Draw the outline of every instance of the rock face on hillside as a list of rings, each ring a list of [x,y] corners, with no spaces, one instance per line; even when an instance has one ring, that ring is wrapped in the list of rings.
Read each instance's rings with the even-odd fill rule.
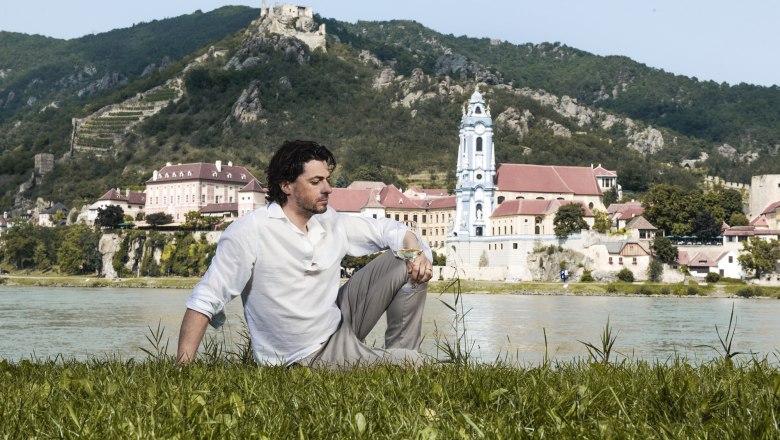
[[[462,80],[476,79],[477,82],[492,85],[496,85],[502,83],[502,78],[497,74],[492,72],[482,65],[467,59],[465,56],[447,51],[437,59],[434,67],[436,75],[447,75]]]
[[[496,117],[496,123],[504,125],[521,139],[529,133],[529,123],[533,118],[532,114],[528,109],[523,110],[522,114],[516,109],[514,107],[510,107]]]
[[[259,84],[257,80],[253,80],[247,88],[243,90],[240,96],[233,106],[231,113],[225,121],[226,126],[230,125],[234,121],[242,125],[259,120],[262,110],[262,106],[260,100],[260,93],[258,88]]]

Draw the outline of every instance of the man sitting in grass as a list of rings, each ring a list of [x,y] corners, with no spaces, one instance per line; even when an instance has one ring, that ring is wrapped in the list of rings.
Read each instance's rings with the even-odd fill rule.
[[[431,251],[404,225],[394,220],[349,216],[327,207],[331,189],[329,178],[336,165],[335,158],[326,147],[310,141],[285,142],[271,159],[267,172],[269,204],[234,222],[221,237],[211,265],[188,301],[179,336],[177,362],[184,364],[193,361],[208,324],[217,327],[225,322],[224,306],[233,299],[241,295],[255,360],[264,365],[295,364],[317,367],[336,368],[383,363],[420,363],[421,324],[428,283],[432,276]],[[406,262],[387,251],[355,274],[340,288],[340,262],[345,255],[367,255],[388,248],[395,252],[401,249],[423,249],[412,259]],[[363,342],[385,311],[388,315],[384,349],[368,347]]]

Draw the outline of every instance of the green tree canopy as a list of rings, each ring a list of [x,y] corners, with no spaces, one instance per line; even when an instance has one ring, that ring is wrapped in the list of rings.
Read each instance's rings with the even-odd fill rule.
[[[743,242],[743,250],[745,251],[738,256],[738,260],[743,268],[753,272],[756,278],[760,278],[761,275],[774,271],[778,259],[780,259],[780,242],[777,240],[766,241],[757,237],[753,237],[748,240]]]
[[[150,214],[145,216],[145,220],[149,225],[156,226],[168,224],[172,223],[173,219],[172,215],[159,212],[161,213],[156,213]]]
[[[68,227],[62,238],[62,242],[58,251],[58,260],[60,271],[65,273],[72,274],[93,273],[99,271],[102,266],[102,258],[99,249],[100,234],[94,231],[84,224],[76,224]]]
[[[611,228],[611,221],[608,213],[605,211],[594,209],[593,212],[595,219],[593,229],[600,233],[604,233],[608,232]]]
[[[584,217],[585,212],[583,206],[578,203],[571,203],[560,206],[555,215],[554,222],[554,232],[557,237],[564,239],[573,233],[581,231],[583,229],[588,229],[588,224],[585,222]]]
[[[655,257],[664,263],[672,263],[678,258],[678,249],[672,242],[672,241],[665,237],[660,235],[656,235],[651,245],[651,249]]]
[[[116,205],[109,205],[104,208],[98,208],[97,216],[95,222],[98,225],[103,227],[114,228],[121,223],[124,222],[124,210],[120,207]]]

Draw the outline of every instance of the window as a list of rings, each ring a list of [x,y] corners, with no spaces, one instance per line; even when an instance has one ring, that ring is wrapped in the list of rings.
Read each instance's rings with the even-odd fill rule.
[[[608,262],[611,266],[613,263],[613,257],[610,256]]]
[[[483,150],[483,142],[482,137],[477,137],[476,140],[476,151],[478,152],[482,152]]]
[[[518,245],[517,243],[513,243],[513,249],[518,249]]]
[[[728,262],[731,263],[733,263],[733,256],[729,256],[728,258]]]
[[[476,230],[476,236],[482,236],[483,234],[483,228],[481,227],[477,227]]]
[[[373,214],[372,216],[375,220],[377,218],[377,214]]]
[[[633,265],[637,265],[637,258],[635,257],[632,258],[632,263]]]
[[[479,107],[478,105],[475,109],[475,113],[477,114],[481,114],[482,112],[480,105]]]
[[[206,194],[205,196],[205,194],[201,194],[201,202],[204,203],[205,203]]]
[[[413,221],[416,222],[417,222],[418,218],[419,217],[415,214],[414,216],[413,214]]]
[[[395,220],[398,221],[400,220],[399,215],[400,214],[395,214]]]
[[[427,230],[426,229],[422,229],[421,234],[422,236],[426,236],[427,234],[426,235]]]
[[[404,214],[403,219],[404,221],[408,221],[408,214]]]
[[[503,196],[499,196],[497,200],[497,202],[499,205],[503,203],[505,201],[505,197]]]
[[[619,257],[618,262],[619,265],[622,265],[623,263],[623,258],[621,257]]]
[[[425,223],[427,222],[427,217],[426,215],[422,215],[422,222]]]

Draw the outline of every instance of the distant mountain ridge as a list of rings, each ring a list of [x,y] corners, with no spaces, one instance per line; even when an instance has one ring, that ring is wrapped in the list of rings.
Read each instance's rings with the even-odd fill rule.
[[[642,191],[653,182],[672,182],[687,186],[699,185],[700,175],[682,170],[677,164],[693,159],[710,174],[745,183],[751,174],[776,173],[780,133],[780,91],[777,87],[729,86],[677,76],[619,57],[600,57],[558,44],[516,45],[505,42],[440,34],[412,21],[346,23],[314,15],[327,31],[327,52],[313,51],[291,36],[270,34],[258,28],[259,9],[227,7],[206,14],[197,13],[68,41],[0,32],[0,169],[0,211],[38,196],[78,206],[117,186],[140,187],[158,165],[167,162],[233,160],[260,176],[274,147],[287,138],[315,138],[335,148],[341,164],[335,177],[342,183],[357,180],[381,180],[402,185],[408,182],[433,186],[451,186],[461,106],[478,83],[493,111],[499,161],[573,166],[600,163],[619,172],[620,183],[628,190]],[[120,103],[183,75],[183,97],[124,133],[108,155],[96,158],[86,153],[68,157],[73,118],[83,118],[106,106]],[[57,167],[38,186],[21,195],[16,191],[33,169],[32,156],[45,151],[58,157]],[[184,72],[185,66],[211,49],[228,55],[207,59],[200,67]]]

